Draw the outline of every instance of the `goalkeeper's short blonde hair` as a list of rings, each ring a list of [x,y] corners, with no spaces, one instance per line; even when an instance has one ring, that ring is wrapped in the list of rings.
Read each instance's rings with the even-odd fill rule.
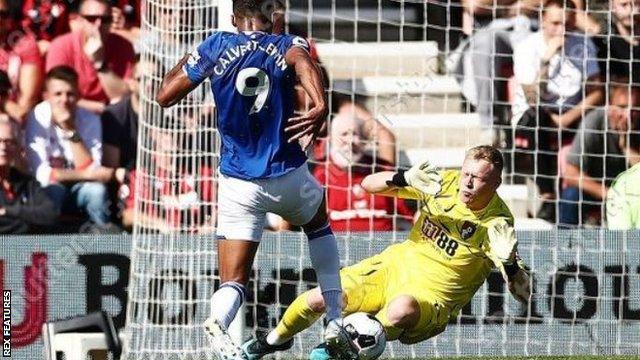
[[[465,159],[484,160],[488,162],[494,166],[494,169],[501,173],[503,169],[504,165],[504,160],[502,155],[500,151],[496,148],[492,146],[488,145],[481,145],[469,149],[465,155]]]

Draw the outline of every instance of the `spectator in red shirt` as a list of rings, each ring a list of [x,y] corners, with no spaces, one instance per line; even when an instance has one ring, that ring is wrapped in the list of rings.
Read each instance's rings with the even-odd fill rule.
[[[6,104],[5,111],[13,118],[22,123],[26,115],[39,100],[42,88],[43,76],[43,64],[41,55],[34,37],[22,31],[19,25],[19,14],[13,14],[7,0],[0,0],[0,70],[6,71],[11,81],[13,92]]]
[[[333,108],[332,112],[340,116],[346,116],[355,117],[361,139],[370,146],[376,148],[376,156],[388,164],[392,166],[396,164],[396,139],[394,133],[379,121],[374,116],[367,108],[358,102],[350,99],[334,91],[331,97]],[[315,159],[321,159],[326,157],[325,153],[326,149],[326,129],[324,129],[314,147],[313,155]],[[297,97],[297,104],[305,104],[305,97]],[[302,112],[304,108],[300,108],[296,111]],[[308,101],[305,106],[309,106]]]
[[[394,220],[396,214],[404,215],[410,221],[413,213],[403,201],[388,197],[370,195],[359,186],[363,178],[375,172],[394,169],[388,163],[380,159],[375,159],[365,153],[362,145],[360,128],[355,117],[347,114],[340,114],[332,120],[330,135],[330,147],[328,161],[316,167],[314,174],[321,184],[327,186],[327,206],[332,229],[336,231],[387,231],[394,230]]]
[[[134,58],[134,51],[130,42],[118,35],[110,33],[110,27],[113,19],[109,3],[104,0],[84,0],[79,4],[78,17],[81,24],[78,31],[69,33],[52,40],[46,60],[46,66],[47,70],[60,65],[65,65],[73,67],[79,75],[79,88],[81,99],[78,105],[99,114],[103,112],[106,104],[117,101],[124,95],[128,93],[128,88],[124,80],[131,77]]]
[[[179,155],[184,149],[192,149],[189,138],[196,134],[186,134],[171,126],[170,130],[157,128],[149,130],[151,140],[155,143],[152,161],[147,168],[134,169],[128,175],[128,181],[120,187],[119,194],[124,203],[124,209],[122,213],[122,224],[127,229],[131,229],[134,224],[135,204],[136,197],[140,196],[143,212],[138,214],[138,226],[163,233],[176,231],[192,233],[204,233],[213,231],[215,223],[215,209],[214,205],[215,187],[212,168],[202,163],[196,165],[191,161],[185,162],[183,157]],[[141,187],[136,190],[136,177],[141,177],[140,183]]]
[[[69,31],[69,8],[66,1],[62,0],[24,0],[22,6],[22,11],[23,15],[22,22],[22,26],[35,36],[40,50],[41,54],[46,54],[51,41],[56,37],[64,34]]]

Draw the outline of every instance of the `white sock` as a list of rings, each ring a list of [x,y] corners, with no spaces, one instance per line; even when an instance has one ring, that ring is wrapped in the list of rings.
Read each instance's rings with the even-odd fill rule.
[[[220,286],[220,288],[212,295],[210,302],[211,307],[210,316],[216,319],[227,329],[235,317],[244,300],[246,290],[244,286],[236,282],[226,282]]]
[[[271,330],[273,331],[270,331],[266,338],[266,340],[267,344],[276,346],[284,343],[289,340],[284,338],[282,338],[275,330]]]
[[[341,317],[342,309],[342,291],[339,273],[340,265],[337,243],[335,237],[328,224],[327,225],[313,232],[307,233],[308,238],[310,258],[318,280],[325,304],[326,312],[326,317],[329,321]]]

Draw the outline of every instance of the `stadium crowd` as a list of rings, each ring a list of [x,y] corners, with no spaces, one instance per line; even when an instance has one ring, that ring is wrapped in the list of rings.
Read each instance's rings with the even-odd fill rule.
[[[135,189],[140,93],[140,79],[145,72],[160,75],[169,64],[151,64],[139,60],[140,0],[83,0],[77,3],[60,0],[0,1],[0,181],[0,233],[83,232],[110,233],[133,227],[134,195],[147,197],[152,190],[161,195],[164,211],[137,217],[144,225],[163,231],[179,228],[182,221],[196,218],[205,227],[214,226],[212,209],[192,208],[193,203],[210,202],[215,195],[215,184],[195,184],[191,178],[213,179],[213,170],[205,165],[206,174],[192,174],[190,169],[180,169],[180,182],[153,183],[153,188]],[[640,227],[640,196],[638,192],[640,135],[640,0],[609,0],[610,17],[603,19],[586,12],[582,0],[523,0],[462,0],[464,39],[458,49],[462,55],[452,68],[458,78],[471,78],[472,89],[462,89],[486,128],[491,128],[492,141],[513,157],[513,181],[534,180],[543,203],[535,216],[564,227],[607,224],[616,229]],[[327,188],[329,217],[335,231],[384,231],[407,228],[415,211],[415,203],[366,194],[359,183],[368,174],[396,166],[398,151],[393,131],[382,124],[366,107],[348,96],[331,93],[332,114],[325,139],[319,139],[313,152],[313,174]],[[154,159],[160,172],[174,168],[170,154],[186,144],[171,134],[155,129],[149,141],[162,145]],[[300,111],[309,103],[301,91],[297,101]],[[291,228],[275,220],[269,225],[275,229]],[[168,23],[176,23],[171,14],[164,14]],[[475,59],[465,64],[464,57]]]
[[[636,0],[609,0],[600,12],[585,13],[585,3],[580,0],[545,0],[541,9],[536,0],[499,1],[498,11],[492,13],[492,1],[478,0],[464,0],[465,18],[471,25],[464,55],[475,57],[471,67],[457,70],[460,77],[472,76],[476,94],[475,105],[485,127],[492,125],[500,132],[509,132],[507,144],[501,144],[514,156],[513,174],[527,175],[535,181],[543,204],[536,216],[563,227],[601,225],[608,221],[604,203],[609,188],[617,176],[640,161],[640,112],[640,3]],[[508,82],[495,80],[513,79],[512,96]]]

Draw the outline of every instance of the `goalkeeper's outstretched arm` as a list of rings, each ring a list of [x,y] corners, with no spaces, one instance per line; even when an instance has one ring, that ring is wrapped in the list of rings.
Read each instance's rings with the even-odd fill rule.
[[[393,178],[397,173],[390,171],[382,171],[367,176],[362,180],[361,185],[367,192],[374,194],[386,195],[391,196],[396,196],[398,188],[401,186],[393,183]]]
[[[400,189],[409,187],[415,189],[415,193],[410,191],[403,193],[401,197],[405,197],[419,199],[424,195],[435,195],[439,193],[441,189],[441,177],[437,169],[427,161],[412,166],[408,171],[400,170],[397,172],[385,171],[372,174],[368,176],[361,182],[361,186],[369,193],[390,196],[397,196]]]
[[[525,269],[517,254],[517,241],[514,228],[504,219],[498,219],[491,224],[488,228],[489,248],[487,253],[496,266],[501,272],[508,285],[509,290],[516,300],[524,304],[529,302],[531,295],[531,287],[529,274]]]

